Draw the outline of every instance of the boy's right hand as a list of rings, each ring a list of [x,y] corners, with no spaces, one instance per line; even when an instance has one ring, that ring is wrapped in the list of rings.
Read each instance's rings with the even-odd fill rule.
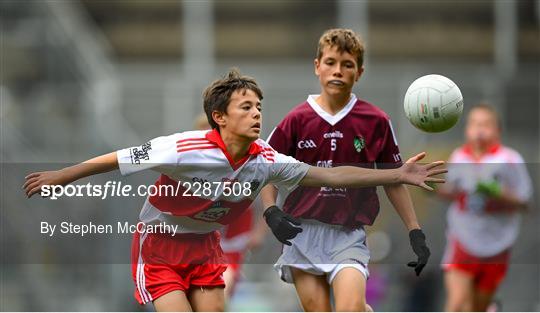
[[[423,188],[429,191],[433,191],[433,188],[426,184],[431,183],[444,183],[446,179],[433,177],[437,175],[447,173],[447,169],[441,166],[446,163],[443,161],[438,161],[427,164],[419,164],[418,162],[426,156],[426,152],[423,152],[407,160],[401,167],[401,182],[407,184],[418,186]]]
[[[302,229],[298,220],[286,213],[281,210],[276,206],[272,206],[264,211],[264,217],[268,225],[271,229],[276,238],[282,243],[290,246],[292,245],[289,240],[295,238],[298,233],[302,232]]]
[[[23,188],[28,198],[35,194],[39,192],[44,185],[64,185],[68,183],[61,169],[56,171],[37,172],[29,174],[25,178],[25,182],[22,188]]]

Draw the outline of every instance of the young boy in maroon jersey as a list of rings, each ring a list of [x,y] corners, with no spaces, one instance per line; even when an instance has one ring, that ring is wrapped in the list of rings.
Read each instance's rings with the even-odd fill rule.
[[[118,150],[60,170],[31,173],[25,179],[24,190],[28,197],[49,187],[55,189],[85,177],[118,169],[123,176],[150,168],[162,174],[155,183],[156,190],[163,190],[163,186],[175,186],[176,194],[157,194],[148,196],[138,218],[147,225],[176,225],[179,229],[174,233],[135,232],[132,248],[132,274],[136,289],[135,297],[142,304],[152,302],[157,311],[222,311],[224,307],[223,276],[227,262],[220,247],[217,229],[234,221],[249,207],[264,185],[271,183],[291,190],[300,185],[308,186],[361,187],[385,184],[406,183],[432,190],[425,182],[445,182],[432,176],[447,172],[439,167],[442,161],[424,165],[416,164],[425,154],[418,154],[402,167],[385,171],[347,167],[328,169],[313,167],[274,151],[267,143],[260,139],[262,92],[253,78],[243,76],[234,70],[225,77],[212,83],[203,94],[205,111],[212,130],[183,132],[154,139],[141,146]],[[281,242],[286,242],[299,232],[290,222],[291,217],[279,210],[265,211],[266,220],[273,232]],[[195,185],[201,182],[207,183],[201,192],[197,192]],[[239,186],[241,193],[234,193],[234,186]]]
[[[363,60],[364,48],[359,38],[353,31],[346,29],[330,29],[321,36],[314,65],[321,87],[321,95],[309,95],[306,101],[294,108],[273,131],[268,142],[277,151],[317,167],[330,167],[347,164],[370,168],[394,168],[402,165],[400,153],[390,120],[386,113],[377,107],[356,97],[351,90],[363,73]],[[296,237],[290,247],[285,246],[276,266],[283,280],[294,284],[305,311],[328,311],[332,309],[330,303],[330,288],[333,289],[336,311],[363,311],[370,309],[365,300],[366,281],[369,274],[367,266],[370,257],[363,225],[372,225],[379,211],[379,203],[375,187],[356,189],[299,187],[287,196],[279,192],[278,203],[285,212],[302,221],[303,232]],[[407,228],[413,250],[419,259],[409,263],[419,275],[428,260],[430,253],[417,220],[408,190],[403,184],[384,185],[385,192]],[[275,211],[276,190],[268,185],[262,193],[264,207]]]

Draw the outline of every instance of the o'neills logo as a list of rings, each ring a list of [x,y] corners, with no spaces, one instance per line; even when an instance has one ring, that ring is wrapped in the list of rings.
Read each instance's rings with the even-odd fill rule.
[[[345,136],[340,131],[336,130],[336,131],[328,133],[325,133],[323,136],[323,138],[327,139],[328,138],[342,138]]]

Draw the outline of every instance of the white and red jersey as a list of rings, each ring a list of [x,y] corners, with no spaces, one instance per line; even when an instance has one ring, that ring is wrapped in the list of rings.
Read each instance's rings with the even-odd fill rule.
[[[231,158],[217,130],[206,131],[190,131],[157,138],[141,146],[124,149],[117,152],[120,171],[124,175],[147,169],[152,169],[162,173],[155,185],[157,190],[163,190],[162,186],[172,186],[179,192],[151,196],[147,198],[140,214],[140,220],[145,223],[165,223],[178,226],[180,233],[207,233],[218,229],[236,220],[250,205],[265,184],[272,183],[292,191],[307,173],[309,166],[292,158],[276,152],[267,143],[260,139],[252,143],[245,158],[236,163]],[[202,183],[207,183],[208,190],[185,190]],[[224,181],[231,183],[227,186],[236,188],[236,192],[232,194],[230,188],[224,195],[225,187]],[[246,182],[251,190],[246,190]],[[235,181],[240,184],[232,185]]]
[[[514,208],[503,208],[494,200],[486,201],[480,210],[473,210],[468,207],[471,203],[467,198],[475,193],[478,182],[484,182],[497,181],[504,190],[508,191],[521,201],[525,202],[529,200],[532,195],[532,184],[522,157],[516,150],[500,145],[495,145],[484,155],[480,159],[476,159],[472,154],[469,146],[466,145],[455,150],[449,159],[448,166],[447,183],[457,191],[461,193],[461,197],[451,204],[447,214],[449,235],[457,240],[470,254],[481,257],[488,257],[498,254],[512,246],[518,236],[520,223],[520,213]]]
[[[225,253],[230,253],[234,252],[243,253],[247,248],[249,241],[253,228],[253,219],[254,217],[253,206],[248,209],[236,220],[226,226],[222,231],[221,246]]]
[[[342,110],[333,116],[326,112],[315,102],[317,95],[310,95],[307,100],[296,107],[281,121],[269,137],[268,142],[276,151],[293,157],[298,160],[318,167],[329,167],[348,165],[372,168],[383,168],[400,166],[402,162],[399,150],[389,117],[379,108],[367,102],[357,99],[353,93],[350,100]],[[305,219],[313,219],[327,224],[342,225],[352,229],[373,223],[379,211],[379,202],[375,187],[357,188],[299,187],[287,197],[283,204],[283,210],[293,216]],[[281,204],[286,194],[280,191],[277,203]]]

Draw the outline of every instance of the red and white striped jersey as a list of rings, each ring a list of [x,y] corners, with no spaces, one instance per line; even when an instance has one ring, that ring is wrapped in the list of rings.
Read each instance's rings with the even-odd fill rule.
[[[475,193],[478,183],[483,182],[497,181],[503,189],[508,191],[521,201],[526,202],[531,198],[533,190],[531,181],[522,157],[516,150],[500,145],[495,145],[489,151],[478,160],[472,155],[471,150],[468,146],[460,147],[453,152],[448,163],[447,183],[455,190],[462,193],[460,198],[452,203],[447,214],[449,236],[454,237],[470,253],[479,257],[486,257],[495,255],[511,247],[519,234],[520,214],[515,209],[502,207],[496,200],[487,199],[478,203],[472,202],[474,197],[478,197]]]
[[[153,196],[148,196],[140,214],[140,220],[145,223],[165,223],[178,226],[180,233],[204,233],[213,231],[236,220],[250,205],[265,184],[271,183],[293,191],[307,172],[310,166],[293,158],[276,152],[264,141],[259,139],[252,143],[245,158],[235,163],[227,151],[218,130],[204,130],[179,133],[154,139],[140,146],[123,149],[117,152],[120,171],[123,176],[146,169],[150,169],[163,173],[154,185],[160,194]]]

